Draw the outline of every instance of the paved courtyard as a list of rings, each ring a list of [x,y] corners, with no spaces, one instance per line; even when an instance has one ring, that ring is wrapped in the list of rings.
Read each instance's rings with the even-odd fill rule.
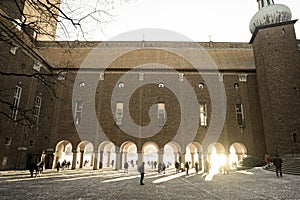
[[[213,176],[202,174],[195,174],[192,170],[189,176],[183,172],[176,174],[173,169],[168,169],[165,174],[159,174],[152,170],[146,171],[145,181],[145,185],[139,185],[139,175],[134,169],[125,175],[122,171],[98,170],[68,170],[58,173],[53,170],[47,170],[42,175],[35,178],[30,178],[28,171],[0,171],[0,200],[15,199],[65,199],[72,200],[111,199],[115,200],[120,199],[124,200],[143,199],[163,199],[181,200],[190,199],[236,199],[240,200],[277,199],[300,199],[300,176],[288,175],[284,174],[282,178],[277,178],[274,172],[266,171],[260,168],[249,169],[249,170],[233,172],[227,175],[218,174]]]

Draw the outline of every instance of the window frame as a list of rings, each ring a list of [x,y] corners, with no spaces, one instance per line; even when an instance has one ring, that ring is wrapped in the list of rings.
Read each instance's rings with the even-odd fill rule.
[[[10,118],[11,119],[14,121],[16,121],[19,107],[22,91],[22,87],[18,85],[16,85],[14,94],[13,101],[11,109]]]
[[[116,105],[115,117],[115,121],[118,126],[122,125],[122,123],[124,112],[124,103],[122,102],[117,102]]]
[[[199,106],[199,114],[200,126],[205,127],[207,126],[207,107],[206,103],[200,103]],[[203,111],[200,109],[203,108]]]
[[[236,103],[235,105],[235,109],[236,119],[238,127],[242,128],[245,127],[245,122],[244,111],[243,104],[241,103]]]
[[[165,103],[161,103],[163,102],[157,104],[157,110],[158,126],[160,127],[164,127],[166,120],[166,114]]]
[[[79,100],[75,101],[74,117],[74,121],[75,125],[80,125],[82,119],[83,107],[83,102],[84,101]]]

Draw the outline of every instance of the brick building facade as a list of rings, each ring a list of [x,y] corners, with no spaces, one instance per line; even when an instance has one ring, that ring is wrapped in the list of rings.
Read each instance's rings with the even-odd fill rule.
[[[296,21],[290,21],[257,26],[249,44],[243,43],[217,42],[152,42],[148,41],[116,42],[66,42],[40,41],[28,42],[25,36],[18,35],[10,40],[13,42],[1,41],[1,58],[0,62],[2,74],[0,78],[2,84],[0,124],[1,170],[14,169],[25,169],[30,162],[45,161],[46,168],[53,168],[57,162],[70,161],[72,169],[86,167],[99,168],[109,166],[120,170],[125,162],[164,162],[172,164],[176,161],[184,162],[189,161],[193,166],[197,162],[203,167],[206,160],[217,167],[217,160],[226,160],[232,168],[245,156],[254,156],[262,159],[265,152],[292,155],[300,153],[299,138],[299,54],[299,42],[296,38],[293,25]],[[5,24],[1,22],[1,33],[14,34]],[[19,76],[12,73],[33,74],[38,76]]]

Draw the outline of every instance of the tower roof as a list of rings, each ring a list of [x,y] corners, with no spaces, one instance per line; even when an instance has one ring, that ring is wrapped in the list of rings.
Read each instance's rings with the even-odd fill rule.
[[[253,34],[256,28],[256,27],[268,25],[285,22],[291,20],[292,16],[291,10],[286,6],[281,4],[274,4],[274,0],[257,0],[259,5],[259,10],[252,18],[249,25],[250,31]]]

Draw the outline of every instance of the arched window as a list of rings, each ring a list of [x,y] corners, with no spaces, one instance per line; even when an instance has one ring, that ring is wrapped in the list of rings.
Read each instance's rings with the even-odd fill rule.
[[[293,133],[293,139],[294,143],[297,143],[297,133]]]

